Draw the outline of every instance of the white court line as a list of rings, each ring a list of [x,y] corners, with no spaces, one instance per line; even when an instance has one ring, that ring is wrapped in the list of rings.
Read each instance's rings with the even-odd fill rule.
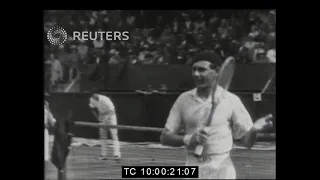
[[[64,92],[68,92],[74,84],[75,82],[79,80],[80,76],[77,76],[68,86],[64,91]]]

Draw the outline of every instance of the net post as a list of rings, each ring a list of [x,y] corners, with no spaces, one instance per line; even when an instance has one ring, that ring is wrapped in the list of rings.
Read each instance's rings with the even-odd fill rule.
[[[67,172],[66,174],[66,168],[64,165],[64,168],[60,169],[58,169],[58,180],[67,180],[66,176]]]

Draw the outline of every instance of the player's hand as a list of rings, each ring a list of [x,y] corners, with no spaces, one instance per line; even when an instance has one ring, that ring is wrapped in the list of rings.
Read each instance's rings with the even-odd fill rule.
[[[257,120],[256,121],[253,126],[255,130],[259,132],[260,131],[265,130],[263,129],[267,129],[271,127],[272,127],[272,121],[273,117],[272,114],[269,114],[265,116],[260,118]]]
[[[203,144],[207,141],[208,137],[208,131],[204,128],[205,129],[200,129],[200,130],[193,134],[190,140],[190,144],[191,146],[195,146],[199,144]]]

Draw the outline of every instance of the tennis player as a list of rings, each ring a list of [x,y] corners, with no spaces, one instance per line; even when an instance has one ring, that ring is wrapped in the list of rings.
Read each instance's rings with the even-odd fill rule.
[[[117,125],[117,118],[114,105],[110,99],[109,97],[102,95],[98,94],[94,94],[90,97],[90,101],[89,105],[94,115],[98,120],[101,124],[102,123],[109,125]],[[98,158],[101,160],[107,160],[107,133],[108,133],[106,128],[100,128],[99,130],[101,142],[101,156]],[[112,128],[111,130],[110,128],[111,135],[113,142],[113,156],[117,159],[121,158],[120,145],[118,138],[118,130],[114,128]]]
[[[191,166],[199,166],[199,178],[208,179],[236,179],[236,172],[230,157],[230,152],[233,146],[233,139],[241,139],[241,141],[246,147],[251,148],[255,142],[257,133],[271,125],[269,122],[273,115],[258,119],[254,124],[248,112],[241,101],[239,97],[232,93],[225,90],[218,86],[215,94],[215,98],[216,109],[214,113],[210,127],[204,127],[204,124],[208,117],[212,105],[211,101],[212,83],[217,74],[219,66],[223,63],[220,57],[214,52],[201,52],[195,56],[192,69],[192,75],[195,82],[196,88],[181,94],[172,107],[160,139],[163,145],[178,147],[185,145],[187,152],[186,165]],[[200,144],[204,146],[202,156],[198,157],[194,156],[195,147]],[[177,135],[182,127],[185,132],[184,136]]]
[[[49,106],[49,104],[46,100],[44,103],[44,136],[45,140],[44,151],[45,161],[49,161],[50,160],[49,143],[49,131],[48,129],[53,127],[55,125],[56,121],[56,120],[53,116],[51,112]]]

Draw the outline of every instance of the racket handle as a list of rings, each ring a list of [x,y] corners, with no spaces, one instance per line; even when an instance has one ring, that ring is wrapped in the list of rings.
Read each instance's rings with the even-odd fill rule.
[[[203,151],[204,146],[202,145],[197,145],[194,153],[196,157],[197,156],[201,156]]]

